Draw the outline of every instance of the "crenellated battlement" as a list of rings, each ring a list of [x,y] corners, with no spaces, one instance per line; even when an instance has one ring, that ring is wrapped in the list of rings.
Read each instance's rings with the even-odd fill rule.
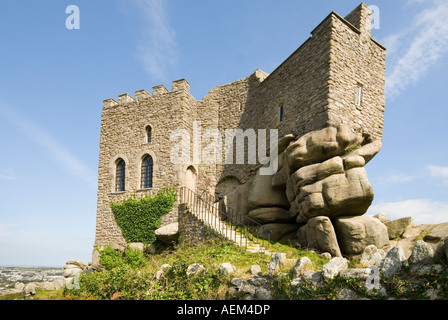
[[[169,92],[167,88],[162,84],[153,87],[152,96],[158,96]]]
[[[133,97],[127,93],[126,93],[119,95],[119,104],[126,104],[131,103],[135,101]]]
[[[183,90],[186,92],[190,93],[190,84],[184,79],[180,79],[172,82],[172,92],[179,91],[179,90]]]
[[[119,105],[118,102],[114,99],[112,98],[110,98],[103,101],[103,109],[111,108]]]
[[[136,102],[166,94],[172,93],[176,93],[180,91],[190,94],[190,84],[184,79],[180,79],[172,81],[172,87],[170,92],[163,84],[161,84],[153,87],[152,94],[151,94],[144,89],[139,90],[135,92],[135,97],[133,97],[128,93],[123,93],[118,96],[118,101],[112,98],[107,99],[103,101],[103,109],[105,109]]]
[[[135,92],[135,100],[139,101],[150,98],[152,97],[150,93],[148,93],[145,89],[141,89],[141,90]]]

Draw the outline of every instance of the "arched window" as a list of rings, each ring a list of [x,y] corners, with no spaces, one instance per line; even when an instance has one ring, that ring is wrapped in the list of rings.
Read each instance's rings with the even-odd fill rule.
[[[122,159],[118,159],[116,163],[116,183],[115,190],[116,192],[120,192],[125,191],[125,172],[126,164],[124,160]]]
[[[141,188],[144,189],[152,188],[153,184],[153,158],[149,155],[145,155],[143,159],[142,158],[141,173]]]
[[[149,145],[151,143],[152,137],[152,127],[148,125],[148,127],[147,125],[145,129],[146,131],[146,141]]]

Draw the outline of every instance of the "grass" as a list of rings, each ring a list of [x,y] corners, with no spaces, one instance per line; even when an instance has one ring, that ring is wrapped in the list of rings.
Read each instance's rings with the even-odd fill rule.
[[[60,290],[36,290],[36,294],[32,296],[25,298],[24,297],[23,293],[17,293],[0,296],[0,300],[66,300],[66,299],[63,294],[63,289],[58,289]]]
[[[116,298],[131,299],[144,299],[143,291],[152,299],[226,299],[227,285],[232,278],[239,277],[251,277],[250,267],[256,264],[260,266],[263,274],[267,273],[270,256],[262,253],[252,253],[228,241],[214,238],[204,244],[192,245],[179,244],[172,247],[159,246],[156,254],[147,255],[148,262],[145,267],[136,269],[124,268],[120,270],[97,272],[93,274],[85,275],[85,286],[89,288],[95,288],[92,293],[77,291],[72,291],[65,288],[54,291],[48,291],[36,290],[36,294],[25,299],[28,300],[62,300],[111,299],[114,293]],[[284,243],[265,241],[265,247],[271,252],[284,252],[289,260],[287,264],[283,266],[282,272],[290,273],[297,259],[306,255],[312,260],[316,269],[321,268],[328,260],[321,257],[316,253],[294,248]],[[201,264],[209,271],[204,277],[195,278],[191,286],[186,280],[185,273],[186,267],[194,263]],[[154,279],[156,274],[164,264],[169,264],[174,271],[159,284]],[[222,276],[219,272],[219,265],[229,261],[237,270],[229,276]],[[19,293],[0,297],[1,300],[24,300],[23,294]],[[98,294],[99,290],[103,294]],[[186,293],[181,290],[185,289]]]
[[[157,253],[147,256],[148,262],[145,267],[137,269],[121,267],[113,270],[81,275],[81,289],[69,290],[65,288],[54,291],[45,291],[37,290],[35,295],[25,299],[29,300],[83,300],[124,299],[128,300],[137,299],[142,299],[223,300],[228,299],[227,293],[230,280],[237,277],[251,277],[250,267],[256,264],[260,266],[263,274],[267,274],[267,268],[271,257],[262,253],[251,253],[228,241],[217,239],[211,239],[207,243],[194,246],[180,244],[173,247],[160,247]],[[285,244],[270,242],[268,246],[271,252],[284,252],[289,260],[288,264],[284,265],[281,271],[290,274],[297,258],[307,255],[312,260],[316,268],[320,268],[327,260],[312,252],[296,249]],[[208,270],[199,276],[187,277],[185,273],[187,267],[195,262],[202,265]],[[230,275],[225,276],[220,274],[219,269],[220,264],[228,262],[236,267],[236,271]],[[155,276],[163,264],[168,264],[172,267],[161,280],[155,282]],[[23,299],[22,293],[2,297],[3,300]]]
[[[1,296],[0,295],[0,300],[19,300],[23,299],[23,293],[16,293],[12,294],[9,294]]]
[[[257,264],[266,272],[270,257],[260,253],[251,253],[226,241],[218,240],[211,240],[206,244],[198,244],[197,246],[179,245],[162,249],[156,254],[147,256],[148,262],[144,268],[134,269],[122,264],[118,267],[102,273],[94,273],[80,276],[80,290],[65,290],[63,295],[69,295],[72,300],[84,300],[90,298],[95,300],[116,298],[128,300],[179,300],[222,300],[227,299],[228,284],[232,278],[250,275],[250,265]],[[236,272],[226,276],[219,273],[219,265],[225,262],[229,262],[237,268]],[[187,267],[195,263],[203,265],[206,271],[194,276],[187,276]],[[171,266],[159,280],[155,279],[157,273],[165,263]]]
[[[157,253],[147,256],[148,262],[143,268],[120,268],[107,271],[90,273],[81,276],[81,289],[69,290],[65,288],[54,291],[47,291],[37,290],[36,295],[26,298],[26,300],[103,300],[112,299],[135,300],[228,300],[228,285],[231,279],[239,277],[250,278],[250,266],[257,264],[261,267],[263,274],[267,274],[267,267],[270,261],[270,256],[260,253],[251,253],[229,242],[221,240],[211,240],[205,244],[191,246],[179,244],[174,247],[160,247]],[[376,299],[388,298],[367,294],[363,281],[352,279],[344,280],[338,277],[330,281],[323,287],[317,287],[310,283],[305,281],[299,290],[291,285],[291,274],[296,260],[301,257],[306,256],[312,261],[314,270],[320,270],[328,260],[316,253],[291,247],[286,244],[277,242],[269,242],[268,247],[270,252],[284,252],[289,260],[282,268],[279,273],[273,276],[274,282],[274,299],[321,300],[328,300],[337,299],[342,289],[350,289],[356,292],[358,296]],[[448,273],[420,277],[410,274],[405,267],[401,272],[392,278],[382,280],[382,285],[387,289],[388,297],[399,299],[427,299],[426,293],[428,289],[438,290],[441,299],[448,299]],[[203,265],[207,270],[197,276],[186,276],[186,268],[194,262]],[[219,265],[228,261],[238,269],[230,275],[221,275],[219,271]],[[155,275],[164,263],[172,266],[161,279],[155,281]],[[24,296],[20,293],[1,297],[0,300],[22,300]],[[355,260],[349,260],[349,267],[356,267],[359,261]]]
[[[207,268],[226,262],[230,262],[239,269],[244,270],[249,269],[252,264],[260,264],[260,266],[269,263],[268,256],[258,253],[250,253],[241,248],[229,244],[223,241],[211,241],[207,244],[200,244],[196,246],[181,245],[165,250],[157,255],[153,255],[149,256],[149,270],[155,272],[160,269],[161,265],[166,264],[172,265],[177,261],[183,261],[189,265],[195,263],[203,265]]]
[[[236,267],[241,276],[248,275],[251,265],[258,264],[261,268],[263,273],[267,273],[267,267],[270,261],[270,256],[260,253],[252,253],[227,241],[217,240],[211,240],[206,244],[200,244],[196,246],[183,245],[179,245],[175,247],[161,252],[157,255],[153,255],[149,256],[149,264],[148,268],[153,272],[159,270],[162,264],[168,264],[172,265],[175,261],[184,261],[188,264],[198,263],[204,265],[206,268],[214,266],[219,266],[221,263],[228,262]],[[313,261],[313,265],[317,268],[321,268],[329,260],[319,256],[319,254],[304,250],[297,249],[283,243],[277,242],[269,242],[265,241],[265,248],[271,252],[280,252],[285,253],[288,259],[297,259],[306,255]]]
[[[254,234],[253,230],[247,229],[246,232],[250,235],[249,237],[252,241],[260,244],[268,251],[273,253],[278,252],[285,253],[288,260],[289,259],[297,259],[304,256],[308,256],[313,263],[316,268],[320,268],[330,260],[322,257],[317,253],[311,251],[299,249],[292,246],[288,242],[269,241],[260,237],[258,237]]]

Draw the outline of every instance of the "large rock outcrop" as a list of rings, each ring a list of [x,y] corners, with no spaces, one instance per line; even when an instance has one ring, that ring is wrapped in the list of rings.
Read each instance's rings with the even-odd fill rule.
[[[327,252],[336,257],[347,255],[360,255],[366,246],[373,245],[384,250],[389,244],[388,228],[379,219],[364,216],[375,197],[364,166],[381,150],[382,144],[380,140],[371,141],[369,137],[354,133],[347,125],[341,124],[335,127],[331,126],[317,131],[310,132],[298,138],[288,134],[278,141],[278,169],[273,175],[262,175],[259,170],[243,184],[239,184],[221,198],[225,208],[235,208],[231,212],[237,212],[261,224],[257,235],[276,241],[285,241],[322,252]]]
[[[332,256],[353,255],[360,255],[366,246],[374,245],[381,249],[387,247],[389,238],[387,228],[377,219],[370,217],[361,217],[366,213],[374,198],[374,193],[369,181],[364,167],[381,149],[381,141],[371,141],[355,133],[347,126],[342,124],[337,127],[328,127],[321,130],[311,132],[297,139],[290,135],[283,137],[278,144],[278,169],[275,174],[268,176],[257,173],[250,181],[247,194],[247,216],[263,225],[260,229],[260,235],[275,240],[293,240],[301,246],[323,252],[329,252]]]

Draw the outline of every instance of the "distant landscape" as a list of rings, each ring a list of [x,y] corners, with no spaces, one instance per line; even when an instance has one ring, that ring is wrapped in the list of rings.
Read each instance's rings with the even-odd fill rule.
[[[38,282],[49,281],[64,277],[63,276],[63,268],[53,267],[6,267],[0,266],[0,291],[9,289],[13,287],[16,282],[21,282],[25,284],[31,282]]]

